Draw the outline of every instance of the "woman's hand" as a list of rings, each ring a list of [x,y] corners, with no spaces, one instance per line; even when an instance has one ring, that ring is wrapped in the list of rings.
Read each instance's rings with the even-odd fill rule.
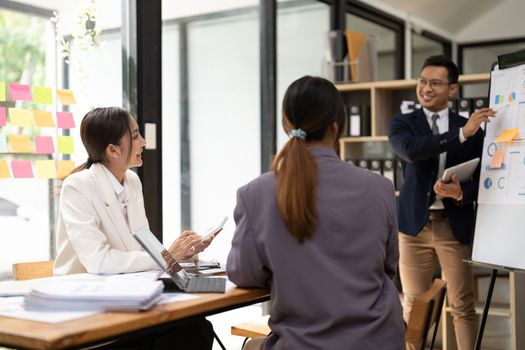
[[[185,231],[173,242],[168,250],[175,260],[178,261],[185,260],[191,258],[191,257],[204,249],[200,250],[194,248],[198,246],[202,239],[202,237],[196,233],[192,231]]]

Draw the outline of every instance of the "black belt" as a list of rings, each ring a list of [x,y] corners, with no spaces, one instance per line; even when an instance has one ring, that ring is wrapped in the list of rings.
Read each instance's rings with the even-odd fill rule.
[[[433,209],[429,210],[429,220],[441,220],[446,218],[447,217],[446,212],[444,209],[436,210],[431,210]]]

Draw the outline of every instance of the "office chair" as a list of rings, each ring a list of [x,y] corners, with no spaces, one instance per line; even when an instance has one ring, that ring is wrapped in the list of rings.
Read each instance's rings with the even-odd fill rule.
[[[47,261],[40,261],[32,262],[16,263],[12,265],[13,280],[27,280],[39,278],[49,277],[53,276],[53,266],[54,260],[49,260]]]
[[[267,336],[271,331],[268,325],[269,314],[260,320],[259,321],[247,322],[232,326],[231,329],[231,334],[234,335],[245,337],[244,341],[241,348],[242,349],[246,343],[250,338],[263,337]]]
[[[446,292],[446,282],[440,279],[435,279],[432,287],[427,291],[421,295],[415,298],[412,308],[409,315],[409,320],[405,336],[405,342],[412,348],[417,348],[424,350],[427,340],[429,330],[434,326],[433,334],[430,345],[430,350],[433,349],[437,333],[442,309]]]

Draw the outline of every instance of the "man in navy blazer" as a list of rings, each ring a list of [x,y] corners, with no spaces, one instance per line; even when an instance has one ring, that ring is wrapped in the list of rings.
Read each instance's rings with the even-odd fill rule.
[[[470,266],[461,260],[470,258],[470,244],[473,232],[479,179],[479,168],[470,180],[459,183],[455,174],[447,185],[440,180],[444,169],[480,156],[483,144],[483,131],[479,126],[497,113],[489,108],[482,108],[466,119],[448,109],[447,102],[458,90],[458,69],[450,59],[440,55],[426,58],[417,81],[416,94],[422,108],[412,113],[396,115],[391,122],[389,132],[389,142],[395,153],[403,161],[404,181],[398,201],[399,242],[400,246],[400,275],[404,293],[404,314],[406,322],[415,297],[430,288],[438,259],[448,286],[447,295],[453,318],[458,348],[472,350],[474,346],[477,328],[471,270]]]

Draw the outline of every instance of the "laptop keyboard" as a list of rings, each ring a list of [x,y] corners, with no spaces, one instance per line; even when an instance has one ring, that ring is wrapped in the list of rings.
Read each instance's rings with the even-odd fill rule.
[[[214,278],[198,277],[191,277],[188,284],[184,291],[188,292],[215,292],[224,293],[226,285],[226,278],[220,278],[212,277]]]

